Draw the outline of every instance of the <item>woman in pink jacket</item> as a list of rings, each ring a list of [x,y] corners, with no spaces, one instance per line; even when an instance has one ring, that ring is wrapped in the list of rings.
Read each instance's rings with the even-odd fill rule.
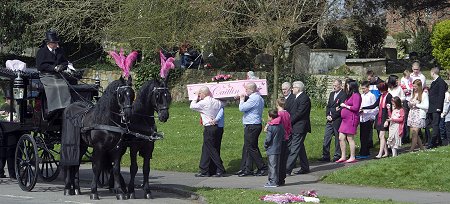
[[[341,158],[335,162],[338,163],[353,163],[358,161],[355,158],[355,145],[354,136],[356,133],[359,122],[359,113],[361,105],[362,100],[361,96],[358,91],[359,90],[358,83],[352,79],[348,79],[345,86],[345,90],[347,94],[347,98],[344,103],[340,103],[342,122],[339,129],[339,140],[341,151]],[[345,139],[347,139],[350,147],[350,157],[347,161],[346,156],[346,143]]]

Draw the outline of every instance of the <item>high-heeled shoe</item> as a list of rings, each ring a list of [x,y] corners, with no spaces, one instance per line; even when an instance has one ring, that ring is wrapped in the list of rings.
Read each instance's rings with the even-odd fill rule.
[[[340,159],[334,162],[337,163],[342,163],[346,161],[346,159],[341,159],[343,158]]]

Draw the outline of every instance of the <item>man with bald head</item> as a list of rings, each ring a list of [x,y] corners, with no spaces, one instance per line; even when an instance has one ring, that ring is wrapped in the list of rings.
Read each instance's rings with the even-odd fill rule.
[[[254,161],[258,169],[256,173],[257,176],[263,176],[267,174],[267,167],[263,161],[261,153],[258,146],[258,139],[260,134],[262,130],[262,114],[264,107],[264,100],[257,91],[257,87],[255,83],[251,82],[245,85],[245,94],[241,94],[240,97],[239,109],[243,114],[244,136],[244,144],[242,158],[244,166],[241,170],[239,175],[240,177],[244,176],[253,175],[253,169],[252,167]],[[248,100],[244,101],[246,96],[248,96]]]
[[[217,144],[220,136],[220,131],[215,119],[220,110],[223,106],[222,102],[212,97],[209,88],[203,85],[197,92],[198,98],[192,101],[190,105],[190,108],[195,111],[200,112],[201,116],[202,125],[204,126],[203,137],[203,142],[201,159],[199,164],[200,172],[194,176],[199,177],[206,177],[210,176],[210,165],[212,162],[215,166],[216,172],[211,176],[216,177],[222,177],[225,171],[222,161],[220,157],[220,151],[215,144]]]

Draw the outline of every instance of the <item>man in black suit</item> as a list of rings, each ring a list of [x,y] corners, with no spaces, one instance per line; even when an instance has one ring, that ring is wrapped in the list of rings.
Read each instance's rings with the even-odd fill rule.
[[[40,80],[44,85],[45,91],[47,98],[48,112],[49,112],[67,107],[71,103],[71,98],[68,86],[66,81],[61,77],[61,73],[67,69],[68,65],[68,60],[65,58],[63,50],[59,46],[59,38],[55,31],[50,30],[45,33],[45,39],[42,44],[36,55],[36,65],[39,72],[40,70]]]
[[[429,89],[429,101],[428,116],[430,120],[432,129],[433,129],[431,136],[431,141],[427,144],[429,144],[428,148],[433,148],[437,146],[439,142],[440,138],[440,133],[439,124],[441,119],[440,116],[442,112],[443,108],[443,104],[445,96],[445,92],[447,91],[448,87],[446,83],[439,75],[439,68],[436,67],[431,69],[430,73],[433,79],[433,81]]]
[[[282,85],[282,92],[285,99],[285,105],[284,109],[290,113],[292,112],[292,109],[295,98],[295,96],[296,95],[292,94],[292,87],[290,82],[284,82]]]
[[[336,79],[333,83],[333,90],[330,94],[326,108],[326,116],[327,122],[326,122],[324,138],[323,143],[323,147],[322,158],[319,159],[319,161],[328,162],[330,161],[330,148],[331,142],[333,135],[335,138],[335,150],[333,158],[334,161],[339,159],[341,156],[339,141],[339,135],[338,130],[342,120],[340,113],[341,109],[336,110],[336,107],[339,107],[339,104],[345,101],[346,97],[345,93],[342,89],[342,80]]]
[[[309,96],[305,93],[304,89],[304,85],[302,81],[297,81],[293,83],[292,95],[293,94],[295,95],[295,99],[290,113],[291,119],[292,130],[292,134],[288,143],[289,149],[289,154],[287,162],[286,169],[287,174],[291,174],[293,169],[295,168],[297,157],[300,157],[300,165],[301,169],[295,174],[306,174],[310,172],[309,165],[304,144],[305,139],[308,132],[311,132],[310,118],[311,102]]]

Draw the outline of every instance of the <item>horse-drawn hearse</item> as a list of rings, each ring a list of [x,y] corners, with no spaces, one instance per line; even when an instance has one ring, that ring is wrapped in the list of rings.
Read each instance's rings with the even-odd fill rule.
[[[100,181],[100,174],[109,171],[112,177],[110,187],[114,189],[117,199],[134,198],[134,179],[137,172],[137,153],[144,157],[144,164],[143,169],[145,198],[152,198],[148,183],[151,159],[155,140],[163,138],[156,131],[154,116],[154,112],[158,113],[159,121],[166,122],[169,116],[168,111],[171,99],[167,86],[167,80],[151,80],[144,83],[136,97],[131,82],[131,76],[127,79],[121,78],[110,83],[105,89],[102,96],[98,98],[99,92],[99,83],[91,84],[78,84],[78,79],[82,78],[82,73],[68,74],[61,73],[68,83],[73,102],[64,110],[63,114],[49,114],[46,108],[46,95],[39,78],[39,72],[30,68],[23,72],[16,72],[0,67],[0,82],[9,112],[0,122],[0,134],[16,139],[17,143],[15,150],[15,172],[20,188],[25,191],[32,191],[39,177],[43,180],[48,182],[56,179],[60,171],[64,171],[65,186],[64,195],[74,195],[81,194],[77,176],[81,159],[89,147],[93,148],[90,156],[94,175],[91,186],[91,199],[98,199],[97,185]],[[120,173],[120,158],[130,146],[131,164],[130,170],[131,179],[127,189]]]
[[[26,71],[15,72],[9,69],[4,68],[0,68],[0,84],[2,91],[2,97],[5,102],[3,106],[2,114],[0,122],[0,134],[7,138],[9,144],[2,147],[8,149],[8,154],[15,150],[15,172],[20,188],[25,191],[31,191],[34,187],[39,177],[46,181],[51,181],[57,178],[60,171],[59,160],[59,146],[61,139],[61,129],[62,119],[60,115],[52,115],[48,113],[46,105],[46,99],[43,86],[39,79],[39,72],[34,69],[26,69]],[[81,72],[66,76],[72,87],[71,91],[72,97],[76,100],[87,100],[92,101],[98,94],[98,85],[80,84],[76,84],[77,78],[81,78]]]

